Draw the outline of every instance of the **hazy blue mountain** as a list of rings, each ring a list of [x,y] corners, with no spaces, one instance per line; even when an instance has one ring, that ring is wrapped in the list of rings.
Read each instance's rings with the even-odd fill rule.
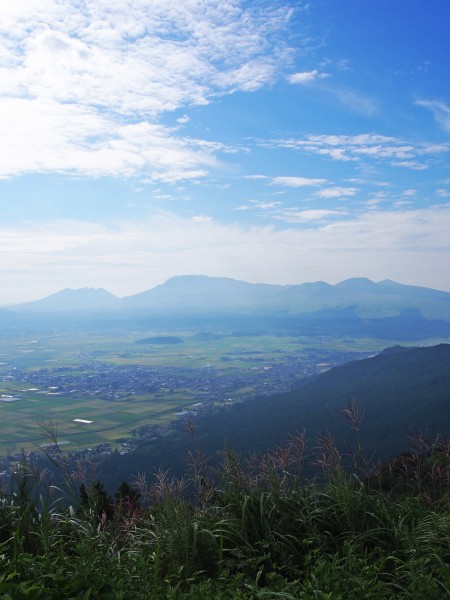
[[[450,338],[450,321],[442,319],[426,319],[417,308],[408,308],[400,309],[399,314],[392,316],[380,316],[376,318],[363,318],[359,316],[356,305],[343,308],[325,308],[308,313],[301,313],[291,317],[291,329],[299,334],[310,336],[315,335],[328,335],[356,337],[361,336],[390,340],[394,339],[406,341],[410,341],[431,338]]]
[[[357,315],[362,318],[374,318],[398,315],[405,309],[418,309],[424,317],[431,319],[443,319],[450,320],[450,293],[416,286],[409,286],[386,280],[377,283],[365,278],[352,278],[333,285],[320,283],[291,286],[286,292],[283,299],[290,311],[295,313],[314,311],[321,309],[336,309],[351,306],[355,307]]]
[[[387,280],[377,283],[365,278],[348,279],[335,285],[319,282],[290,285],[253,284],[228,278],[210,277],[197,275],[174,277],[152,289],[120,299],[103,289],[86,288],[78,290],[67,289],[41,300],[11,307],[11,310],[23,312],[110,310],[119,310],[152,314],[190,314],[223,313],[249,315],[264,315],[279,316],[288,315],[314,319],[325,317],[325,311],[336,311],[346,315],[347,321],[351,310],[353,320],[373,321],[380,318],[403,317],[415,314],[425,319],[450,321],[450,293],[421,287],[404,285]]]
[[[207,310],[211,311],[230,310],[245,308],[258,308],[263,302],[274,303],[274,299],[284,290],[285,286],[262,284],[253,284],[228,278],[210,277],[200,275],[174,277],[150,290],[131,296],[122,299],[122,303],[125,307],[142,309],[171,310],[178,312],[194,310]]]
[[[13,312],[12,311],[5,308],[0,308],[0,323],[7,323],[11,321],[15,316]]]
[[[120,306],[120,299],[109,292],[101,288],[87,288],[73,289],[68,288],[37,301],[8,307],[12,310],[18,312],[53,312],[92,311],[117,310]]]
[[[281,285],[253,284],[226,278],[215,278],[203,276],[182,276],[172,278],[165,283],[150,290],[122,299],[122,306],[144,309],[184,311],[208,311],[213,312],[238,310],[264,312],[282,311],[292,314],[308,313],[322,309],[343,309],[353,306],[357,316],[363,318],[387,317],[401,314],[406,309],[417,309],[425,318],[450,320],[450,293],[414,286],[403,285],[387,280],[377,283],[365,278],[349,279],[335,285],[319,282],[283,286]]]

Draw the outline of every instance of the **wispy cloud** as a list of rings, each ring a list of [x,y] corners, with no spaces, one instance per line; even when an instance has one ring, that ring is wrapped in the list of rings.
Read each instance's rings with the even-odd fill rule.
[[[300,210],[291,208],[278,211],[274,216],[275,219],[283,221],[286,223],[314,223],[326,221],[329,222],[330,217],[341,216],[346,212],[342,210],[316,209],[308,209]]]
[[[331,86],[327,88],[331,95],[337,99],[340,104],[358,114],[368,117],[375,115],[379,110],[377,102],[372,98],[358,91],[344,87],[336,86]]]
[[[450,133],[450,107],[445,103],[441,101],[431,100],[418,100],[416,104],[429,110],[432,112],[437,122],[442,129],[448,133]]]
[[[172,180],[201,177],[216,164],[213,155],[221,149],[178,137],[174,130],[161,125],[160,116],[177,108],[206,104],[214,97],[236,91],[254,91],[276,79],[281,65],[289,64],[291,54],[281,34],[290,18],[290,9],[261,6],[246,7],[237,0],[222,3],[212,0],[197,2],[154,0],[147,2],[92,0],[18,0],[2,7],[0,27],[0,126],[2,147],[12,148],[1,173],[3,177],[27,172],[68,171],[97,176],[114,172],[123,176],[145,172],[157,178]],[[137,144],[130,145],[130,136],[137,133]],[[187,118],[181,117],[178,124],[186,124]]]
[[[392,161],[390,164],[395,167],[404,167],[408,168],[412,170],[421,171],[425,170],[429,168],[427,164],[416,162],[418,161]]]
[[[318,135],[310,134],[303,138],[293,138],[273,140],[260,143],[264,146],[287,148],[329,157],[339,161],[355,161],[368,160],[387,161],[394,166],[401,166],[416,170],[422,170],[427,168],[427,164],[423,161],[428,156],[449,152],[450,146],[445,144],[413,143],[406,142],[400,138],[370,133],[355,135]]]
[[[316,69],[292,73],[287,78],[289,83],[297,85],[310,85],[316,82],[316,90],[344,108],[358,115],[365,117],[371,117],[375,115],[379,112],[380,108],[376,99],[360,91],[339,83],[339,72],[350,71],[349,62],[345,60],[334,62],[335,61],[324,60],[321,64],[322,67],[333,67],[337,72],[338,78],[326,82],[330,77],[330,73]]]
[[[278,201],[266,202],[262,201],[250,200],[250,201],[254,206],[255,207],[265,210],[273,209],[278,207],[282,205],[282,203]]]

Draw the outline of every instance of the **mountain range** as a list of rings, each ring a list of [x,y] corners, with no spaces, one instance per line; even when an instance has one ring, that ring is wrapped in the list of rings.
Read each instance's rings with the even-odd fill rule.
[[[450,293],[422,287],[405,285],[389,280],[384,280],[376,283],[366,278],[351,278],[334,285],[323,282],[307,283],[296,285],[253,284],[228,278],[194,275],[174,277],[152,289],[120,299],[102,288],[66,289],[37,301],[5,307],[12,313],[99,312],[132,312],[171,313],[182,314],[227,313],[297,315],[316,313],[320,319],[324,316],[323,311],[350,311],[359,319],[371,319],[395,317],[413,311],[425,319],[450,321]]]

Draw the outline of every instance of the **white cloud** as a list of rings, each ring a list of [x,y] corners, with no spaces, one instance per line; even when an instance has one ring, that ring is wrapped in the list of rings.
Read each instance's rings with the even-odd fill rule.
[[[4,177],[25,172],[68,171],[98,176],[114,171],[122,176],[148,170],[150,175],[169,180],[202,177],[215,163],[211,155],[224,149],[219,145],[200,148],[200,141],[178,139],[172,129],[162,127],[159,119],[163,113],[185,106],[207,104],[212,98],[238,90],[253,91],[275,80],[279,68],[290,63],[290,50],[283,41],[282,33],[291,15],[290,8],[263,6],[245,7],[240,0],[228,0],[225,4],[212,0],[173,0],[141,0],[131,3],[127,0],[16,0],[3,6],[0,27],[0,126],[2,147],[13,150],[1,172]],[[146,139],[132,148],[127,133],[134,127],[146,130]],[[147,134],[150,130],[157,131],[156,140]],[[162,156],[152,150],[154,141]],[[187,117],[180,117],[179,124],[187,123]],[[173,154],[175,162],[174,168],[170,167]]]
[[[0,164],[0,178],[30,172],[64,172],[95,176],[100,175],[125,176],[141,173],[152,179],[170,181],[199,178],[205,175],[209,169],[218,165],[214,153],[218,148],[217,144],[177,136],[176,132],[160,125],[143,121],[134,123],[118,122],[109,116],[84,107],[34,99],[20,99],[2,98],[0,102],[0,146],[5,149]]]
[[[328,188],[318,191],[315,195],[321,198],[332,198],[349,197],[353,196],[357,193],[358,189],[354,188],[342,187],[337,186]]]
[[[293,176],[291,177],[276,177],[272,179],[272,184],[295,188],[297,187],[314,186],[324,185],[327,181],[326,179],[315,178],[297,177]]]
[[[288,77],[288,81],[293,84],[307,84],[313,82],[314,80],[327,78],[329,74],[323,73],[319,73],[315,68],[314,70],[303,72],[299,72],[292,74]]]

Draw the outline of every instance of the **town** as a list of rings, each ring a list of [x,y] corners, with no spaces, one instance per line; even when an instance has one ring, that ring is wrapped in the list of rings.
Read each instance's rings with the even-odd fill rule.
[[[0,377],[3,393],[0,401],[16,410],[28,399],[33,412],[27,408],[26,419],[22,414],[21,425],[27,427],[33,418],[38,422],[53,421],[60,423],[69,413],[71,417],[66,430],[61,426],[59,444],[74,456],[105,456],[116,450],[122,454],[130,452],[137,443],[157,437],[179,421],[209,411],[215,411],[226,405],[244,401],[249,398],[291,391],[306,377],[310,377],[351,359],[369,356],[368,352],[325,350],[309,347],[295,353],[276,351],[271,354],[262,346],[249,348],[219,355],[211,350],[211,356],[206,356],[202,366],[189,367],[187,362],[178,366],[138,364],[139,360],[131,355],[125,357],[131,364],[115,364],[111,357],[97,351],[77,353],[74,366],[47,366],[39,368],[21,368],[12,363],[1,365]],[[36,458],[53,449],[51,440],[27,450]],[[112,413],[119,413],[118,421],[103,427],[98,424],[110,420]],[[8,461],[20,459],[20,452],[6,452]],[[134,411],[133,418],[127,420],[123,415]],[[88,428],[84,436],[75,427]],[[96,434],[89,437],[89,431]]]

